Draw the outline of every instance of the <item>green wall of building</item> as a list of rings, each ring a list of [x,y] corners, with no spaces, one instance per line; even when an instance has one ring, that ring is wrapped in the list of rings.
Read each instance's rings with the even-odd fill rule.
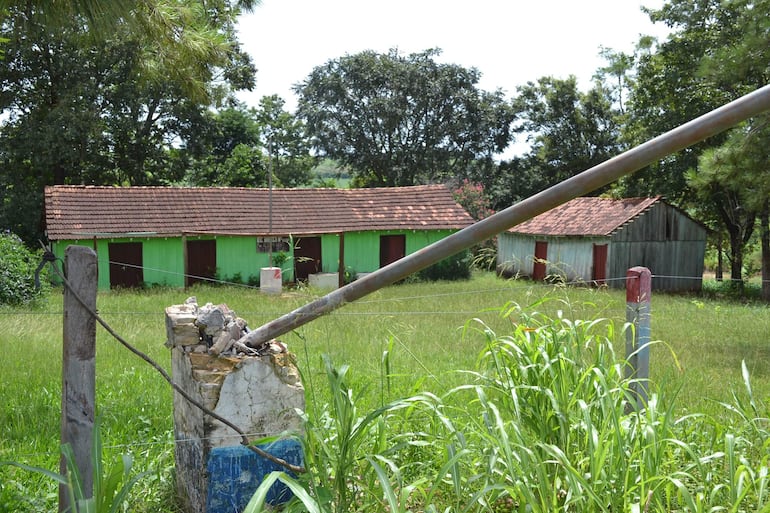
[[[107,291],[110,287],[108,244],[113,243],[142,242],[142,261],[144,282],[148,285],[158,285],[176,287],[184,287],[184,250],[182,237],[131,237],[125,238],[72,240],[55,242],[52,246],[54,254],[63,259],[66,247],[70,245],[82,245],[96,249],[99,269],[98,288]],[[344,263],[347,268],[359,273],[376,271],[379,267],[380,235],[405,235],[406,254],[410,254],[451,234],[451,230],[411,231],[381,231],[352,232],[344,234]],[[268,266],[268,253],[257,252],[257,238],[253,236],[216,236],[216,255],[218,276],[225,280],[231,279],[238,274],[244,283],[258,277],[261,268]],[[321,236],[322,272],[338,272],[340,253],[340,234],[326,234]],[[293,259],[290,258],[282,267],[284,281],[293,281]],[[291,249],[288,256],[293,257]],[[192,236],[187,240],[196,240]]]
[[[242,237],[218,236],[216,240],[216,253],[218,273],[221,278],[227,281],[239,274],[243,282],[258,280],[261,268],[269,266],[269,253],[262,253],[257,251],[256,237],[240,236]],[[282,271],[286,275],[287,269]],[[284,279],[291,279],[289,276]]]
[[[322,272],[329,273],[338,272],[339,264],[339,252],[340,236],[337,234],[327,234],[321,236],[321,252]]]
[[[143,246],[144,279],[146,283],[179,287],[184,286],[184,276],[183,246],[181,238],[144,239]],[[105,244],[104,252],[100,251],[99,254],[107,254],[107,248]],[[109,289],[109,276],[105,287]]]

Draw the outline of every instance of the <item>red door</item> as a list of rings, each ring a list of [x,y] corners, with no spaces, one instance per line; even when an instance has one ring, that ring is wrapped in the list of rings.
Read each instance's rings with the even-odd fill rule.
[[[142,243],[138,242],[127,242],[125,243],[108,243],[109,267],[110,288],[119,288],[123,287],[130,288],[143,286],[143,266]]]
[[[307,281],[310,274],[315,274],[321,271],[322,267],[321,256],[321,237],[303,237],[297,240],[294,249],[294,277],[295,281]]]
[[[186,244],[187,254],[187,267],[186,286],[190,286],[197,282],[207,282],[215,279],[217,263],[216,262],[216,240],[188,240]]]
[[[547,242],[543,241],[536,241],[535,246],[534,263],[532,277],[535,280],[544,280],[546,276],[547,245]]]
[[[380,238],[380,267],[383,267],[404,257],[405,255],[405,235],[382,235]]]
[[[594,244],[593,247],[593,257],[592,280],[598,285],[604,285],[606,279],[608,248],[607,244],[600,245]]]

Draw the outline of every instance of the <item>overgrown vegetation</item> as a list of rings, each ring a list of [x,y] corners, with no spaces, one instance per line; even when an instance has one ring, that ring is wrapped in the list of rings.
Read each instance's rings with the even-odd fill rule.
[[[36,268],[40,265],[42,257],[42,251],[33,251],[27,248],[19,237],[10,232],[0,233],[0,304],[17,305],[30,303],[42,295],[46,294],[49,289],[47,285],[47,269],[42,270],[39,277],[39,287],[36,286],[35,279]]]
[[[93,474],[90,480],[91,486],[87,486],[85,477],[81,473],[76,463],[75,453],[69,444],[64,444],[61,449],[67,470],[61,474],[39,467],[34,467],[14,462],[0,462],[0,467],[4,465],[12,465],[26,471],[40,474],[63,486],[67,505],[72,513],[118,513],[124,510],[124,505],[132,488],[146,473],[132,475],[133,459],[128,455],[123,455],[111,465],[105,466],[103,455],[100,429],[98,420],[94,427],[91,464]]]
[[[760,511],[767,506],[767,456],[770,383],[765,336],[770,330],[767,306],[693,296],[654,296],[652,330],[654,340],[650,405],[644,413],[625,412],[629,382],[623,377],[625,296],[621,290],[551,287],[526,281],[505,281],[488,272],[462,282],[409,283],[386,288],[281,338],[297,356],[307,397],[305,442],[310,472],[294,481],[300,503],[289,505],[288,510],[361,511],[625,511]],[[97,402],[104,441],[104,462],[130,453],[136,474],[151,471],[133,487],[128,510],[174,513],[172,395],[165,382],[100,329],[97,334]],[[56,340],[61,339],[61,294],[55,291],[46,305],[0,310],[7,329],[0,333],[7,371],[0,385],[0,460],[57,469],[61,378]],[[164,342],[163,308],[195,294],[200,302],[226,303],[255,327],[311,300],[299,290],[272,297],[243,287],[199,286],[187,291],[164,289],[99,293],[98,310],[116,331],[161,363],[170,361]],[[54,511],[56,487],[47,477],[4,466],[0,470],[0,512]]]
[[[471,276],[471,256],[470,252],[466,250],[446,258],[416,273],[417,279],[428,281],[447,280],[451,281],[458,280],[468,280]]]
[[[466,382],[441,395],[427,391],[389,403],[372,411],[359,411],[355,403],[360,394],[347,383],[347,365],[335,370],[327,359],[326,372],[332,399],[317,418],[306,419],[305,443],[310,472],[296,480],[278,473],[265,482],[249,506],[248,513],[262,511],[263,493],[276,478],[292,486],[297,494],[286,511],[346,512],[351,511],[519,511],[536,512],[571,511],[767,511],[770,507],[770,478],[765,450],[770,437],[768,409],[756,403],[746,366],[741,365],[746,397],[722,405],[731,418],[721,420],[704,415],[676,416],[676,397],[655,385],[644,410],[636,411],[628,406],[635,401],[623,360],[614,353],[614,338],[623,332],[606,320],[581,321],[524,311],[518,304],[508,304],[499,313],[511,321],[512,330],[499,335],[484,324],[471,321],[466,327],[468,342],[480,336],[485,342],[474,371],[465,371]]]

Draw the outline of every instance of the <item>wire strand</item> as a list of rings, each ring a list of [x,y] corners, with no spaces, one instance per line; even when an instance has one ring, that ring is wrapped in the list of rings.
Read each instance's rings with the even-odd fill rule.
[[[187,391],[177,384],[165,370],[150,357],[130,344],[112,329],[110,325],[99,316],[77,293],[66,278],[51,261],[53,269],[67,289],[77,300],[86,311],[111,335],[127,349],[154,368],[175,391],[181,395],[189,402],[205,414],[219,421],[240,435],[241,444],[263,457],[274,463],[297,473],[305,472],[304,468],[290,463],[267,452],[253,445],[244,431],[239,427],[224,417],[209,409],[190,395]]]

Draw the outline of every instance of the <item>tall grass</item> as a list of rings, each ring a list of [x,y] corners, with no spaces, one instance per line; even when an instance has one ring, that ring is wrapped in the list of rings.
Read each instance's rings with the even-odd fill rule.
[[[308,399],[308,453],[318,457],[313,474],[299,477],[304,496],[326,510],[363,509],[510,511],[521,507],[595,511],[657,507],[679,509],[705,504],[766,506],[767,400],[770,390],[770,367],[765,339],[770,330],[768,307],[692,296],[653,296],[652,336],[663,341],[652,349],[651,407],[642,415],[628,415],[619,409],[627,394],[627,383],[621,379],[625,297],[622,291],[551,287],[518,281],[504,281],[488,273],[462,283],[409,284],[389,287],[282,337],[298,358]],[[4,376],[0,383],[0,459],[57,469],[61,380],[61,291],[33,310],[0,309],[0,348],[5,356]],[[171,392],[163,380],[98,329],[97,334],[97,409],[102,419],[105,459],[133,454],[135,472],[151,471],[133,489],[131,511],[174,512]],[[199,302],[226,303],[254,327],[306,303],[318,292],[298,289],[274,298],[246,288],[200,287],[189,291],[161,290],[100,293],[97,302],[101,315],[124,337],[168,368],[163,309],[196,294]],[[3,466],[0,470],[0,511],[54,511],[57,487],[43,477]],[[332,462],[325,457],[321,441],[335,457],[337,444],[346,443],[345,457]],[[634,502],[601,504],[607,494],[629,495]]]
[[[516,304],[503,307],[500,316],[515,320],[509,332],[498,334],[481,322],[475,332],[486,341],[474,371],[463,373],[467,381],[440,396],[425,392],[358,415],[356,402],[360,395],[345,382],[346,366],[337,369],[325,361],[333,405],[320,417],[326,422],[309,421],[306,442],[309,472],[297,480],[275,475],[301,491],[286,510],[330,512],[365,511],[524,511],[533,513],[558,511],[603,512],[628,511],[770,511],[767,451],[767,409],[758,409],[745,364],[743,370],[747,402],[735,401],[721,406],[736,414],[733,422],[724,423],[706,415],[677,415],[675,395],[652,383],[649,400],[640,411],[628,406],[637,402],[624,368],[626,361],[614,353],[615,336],[622,331],[606,320],[579,321],[527,312]],[[248,512],[262,511],[262,492],[272,480],[265,483],[249,506]]]

